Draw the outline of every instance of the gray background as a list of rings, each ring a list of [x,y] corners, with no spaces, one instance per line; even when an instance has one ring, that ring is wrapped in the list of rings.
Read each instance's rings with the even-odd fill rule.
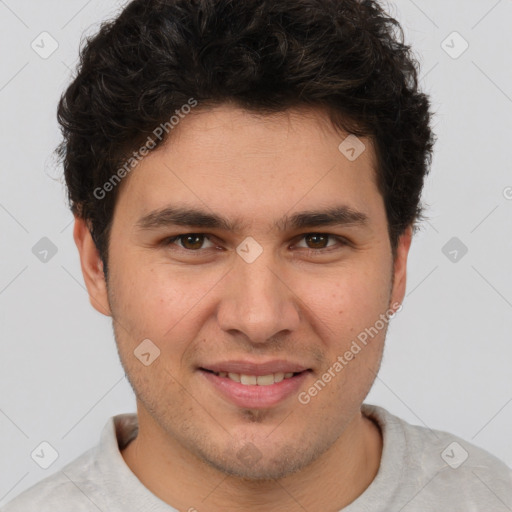
[[[406,38],[420,58],[423,88],[432,96],[438,140],[432,170],[423,193],[429,218],[413,242],[410,257],[407,295],[403,308],[390,327],[382,369],[367,401],[383,406],[412,423],[451,432],[486,449],[512,465],[512,374],[510,370],[512,318],[512,238],[512,177],[510,155],[512,128],[512,0],[472,0],[402,0],[390,3],[391,12],[403,23]],[[57,100],[68,82],[75,64],[81,35],[96,32],[99,22],[114,13],[123,2],[92,0],[45,1],[0,0],[0,113],[0,227],[1,239],[0,264],[0,506],[46,475],[53,473],[99,440],[99,433],[110,415],[135,410],[135,400],[118,361],[110,321],[89,306],[72,237],[72,217],[67,208],[61,172],[51,154],[60,139],[55,116]],[[41,469],[30,456],[43,440],[53,445],[59,456],[48,469]],[[58,49],[45,60],[31,48],[32,40],[42,46],[40,34],[46,30],[58,43]],[[32,249],[44,236],[51,240],[58,252],[41,262]],[[470,45],[460,56],[464,41]],[[46,38],[44,50],[52,48]],[[469,250],[463,256],[461,243]]]

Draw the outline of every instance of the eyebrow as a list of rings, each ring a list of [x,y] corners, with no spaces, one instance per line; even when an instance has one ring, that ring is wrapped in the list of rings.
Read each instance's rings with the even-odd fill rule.
[[[238,233],[243,230],[244,223],[239,220],[231,221],[220,215],[194,208],[186,207],[175,207],[169,206],[146,214],[137,221],[137,227],[142,230],[149,230],[172,226],[180,226],[197,228],[216,229]],[[299,212],[289,216],[285,216],[273,224],[274,228],[283,231],[325,226],[363,226],[367,225],[369,218],[367,214],[344,205],[340,205],[323,210],[314,210]]]

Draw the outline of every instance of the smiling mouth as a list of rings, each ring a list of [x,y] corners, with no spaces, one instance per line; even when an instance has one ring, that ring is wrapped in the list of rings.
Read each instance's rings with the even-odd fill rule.
[[[265,375],[251,375],[228,372],[217,372],[203,368],[201,370],[215,375],[222,378],[226,378],[246,386],[267,386],[281,382],[284,380],[290,379],[296,376],[311,370],[305,370],[301,372],[278,372]]]

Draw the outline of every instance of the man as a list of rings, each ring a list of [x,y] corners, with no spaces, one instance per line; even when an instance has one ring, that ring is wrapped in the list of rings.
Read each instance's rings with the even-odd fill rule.
[[[406,287],[406,263],[415,224],[421,217],[420,195],[433,148],[428,98],[418,89],[416,62],[398,34],[399,25],[374,1],[340,0],[194,0],[135,0],[85,44],[78,75],[62,97],[58,114],[65,139],[59,148],[75,220],[74,236],[92,306],[112,319],[120,358],[137,398],[137,415],[120,415],[108,420],[98,446],[12,501],[4,512],[25,511],[287,511],[512,511],[512,473],[502,461],[453,435],[407,424],[382,408],[363,403],[378,373],[388,324],[401,307]]]

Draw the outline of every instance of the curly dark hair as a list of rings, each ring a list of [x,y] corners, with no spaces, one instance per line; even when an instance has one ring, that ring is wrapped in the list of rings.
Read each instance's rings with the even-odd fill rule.
[[[430,127],[430,99],[419,90],[418,78],[419,64],[406,44],[401,26],[374,0],[136,0],[128,4],[116,18],[102,24],[97,34],[82,42],[76,76],[60,99],[57,115],[64,139],[55,151],[63,164],[70,205],[73,213],[87,221],[106,270],[109,234],[118,187],[101,196],[93,191],[103,186],[160,125],[167,122],[172,114],[194,98],[198,109],[229,103],[250,111],[270,114],[301,106],[322,107],[334,126],[354,135],[370,137],[374,143],[378,165],[377,182],[385,204],[393,255],[400,235],[423,216],[420,198],[425,176],[429,170],[435,138]]]

